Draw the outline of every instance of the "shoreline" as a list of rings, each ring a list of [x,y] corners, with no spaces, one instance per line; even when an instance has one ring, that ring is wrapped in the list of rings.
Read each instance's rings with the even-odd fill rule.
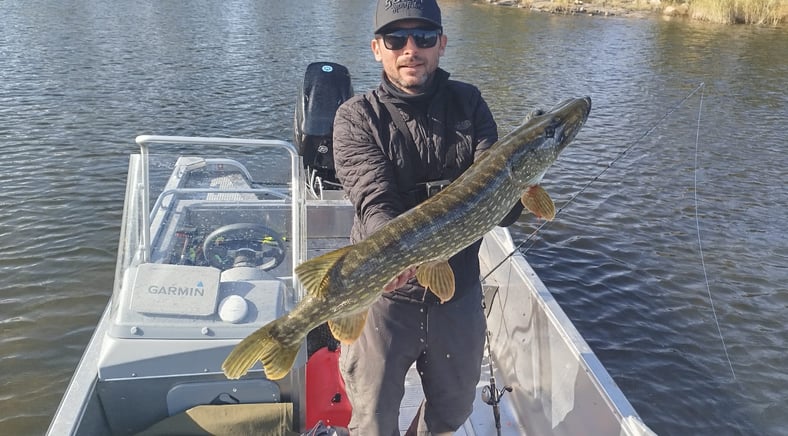
[[[669,4],[663,0],[482,0],[487,4],[497,6],[521,8],[537,12],[556,14],[621,17],[643,19],[652,17],[675,18],[682,18],[690,20],[709,21],[692,17],[689,3]],[[788,18],[782,13],[783,18],[781,22],[773,24],[777,26],[785,25]]]
[[[675,17],[684,17],[689,18],[689,9],[686,3],[676,6],[661,7],[661,0],[636,0],[632,1],[620,0],[601,0],[601,3],[593,0],[570,0],[563,2],[547,0],[530,0],[523,2],[516,0],[485,0],[485,3],[495,6],[522,8],[537,12],[556,14],[576,15],[580,14],[594,16],[624,17],[642,19],[654,16]]]

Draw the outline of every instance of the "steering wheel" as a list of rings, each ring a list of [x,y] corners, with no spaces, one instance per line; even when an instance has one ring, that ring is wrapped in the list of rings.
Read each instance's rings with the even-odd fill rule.
[[[256,266],[266,271],[274,268],[282,263],[285,259],[286,247],[284,240],[280,234],[265,226],[253,223],[236,223],[220,227],[207,236],[203,243],[203,251],[205,258],[210,265],[223,270],[236,266]]]

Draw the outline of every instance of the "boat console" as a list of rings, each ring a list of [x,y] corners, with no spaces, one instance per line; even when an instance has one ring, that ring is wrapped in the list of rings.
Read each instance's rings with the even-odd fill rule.
[[[259,366],[244,380],[226,380],[220,366],[235,344],[258,328],[287,312],[297,302],[299,289],[292,279],[292,267],[305,257],[305,205],[299,180],[301,165],[296,151],[288,142],[204,139],[199,144],[187,137],[140,137],[141,154],[132,156],[115,286],[106,333],[98,361],[98,394],[113,433],[133,434],[160,420],[198,405],[289,402],[297,405],[304,394],[303,380],[306,351],[302,352],[291,375],[277,382],[267,380]],[[217,146],[247,148],[237,159],[167,155],[167,147],[185,145],[200,147]],[[165,179],[160,194],[153,193],[151,188]],[[164,155],[149,153],[154,145],[162,147]],[[147,206],[147,199],[156,199],[152,207]],[[265,160],[255,157],[264,153]]]

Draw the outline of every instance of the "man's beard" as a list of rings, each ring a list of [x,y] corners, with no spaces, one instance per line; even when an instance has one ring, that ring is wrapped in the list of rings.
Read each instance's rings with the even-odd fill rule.
[[[429,89],[435,71],[429,72],[416,83],[407,80],[404,76],[400,74],[394,83],[401,89],[416,94],[422,93]],[[412,63],[423,63],[423,60],[419,56],[414,56],[397,63],[397,68],[408,65]]]

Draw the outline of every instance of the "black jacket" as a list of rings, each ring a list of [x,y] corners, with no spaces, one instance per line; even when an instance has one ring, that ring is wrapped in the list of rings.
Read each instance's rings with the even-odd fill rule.
[[[416,97],[399,93],[385,78],[378,88],[351,98],[338,109],[334,123],[333,145],[336,174],[355,209],[355,217],[351,237],[352,243],[363,239],[392,219],[426,199],[425,181],[453,180],[466,170],[479,155],[497,140],[497,127],[489,109],[476,86],[450,79],[448,72],[438,69],[430,90]],[[480,242],[476,242],[451,258],[450,263],[455,274],[456,289],[455,300],[467,293],[480,289],[478,253]],[[409,285],[385,295],[390,298],[434,302],[438,299],[420,287],[414,279]],[[399,130],[384,102],[392,102],[402,116],[413,140],[409,141]],[[502,225],[509,225],[517,219],[522,208],[516,207]]]

